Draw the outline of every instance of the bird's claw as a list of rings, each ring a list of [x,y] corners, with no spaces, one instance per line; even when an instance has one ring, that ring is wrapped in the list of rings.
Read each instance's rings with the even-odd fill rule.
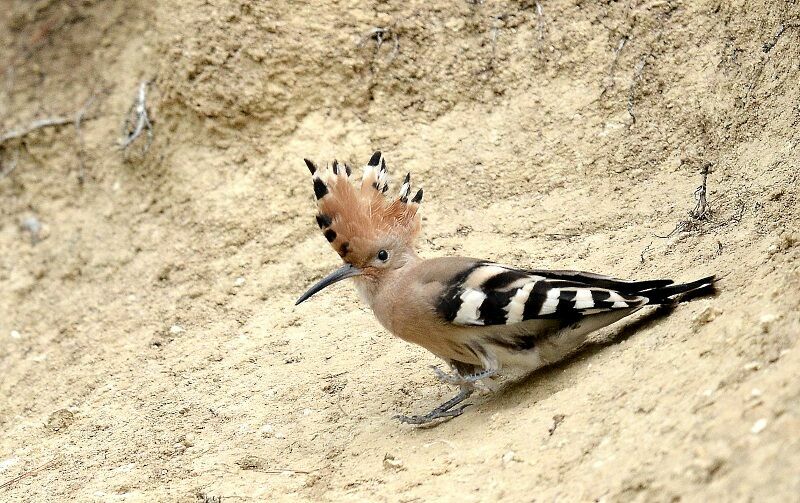
[[[470,387],[462,386],[457,395],[438,406],[429,413],[425,415],[416,415],[412,416],[398,415],[393,417],[403,423],[418,425],[423,425],[431,423],[439,419],[444,419],[449,420],[462,414],[464,410],[472,404],[466,404],[456,408],[455,407],[460,404],[472,394],[474,390]]]
[[[392,418],[399,420],[401,423],[417,425],[424,425],[434,422],[439,419],[444,419],[449,420],[462,414],[464,410],[473,404],[465,404],[460,407],[448,410],[443,410],[435,409],[429,413],[424,415],[412,415],[414,416],[396,415]]]

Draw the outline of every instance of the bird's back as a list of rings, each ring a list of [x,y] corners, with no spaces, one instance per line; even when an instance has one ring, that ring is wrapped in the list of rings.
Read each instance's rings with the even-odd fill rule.
[[[648,304],[665,302],[670,296],[710,284],[714,279],[706,278],[689,284],[673,285],[671,280],[631,281],[585,272],[556,270],[552,271],[519,269],[478,259],[462,257],[445,257],[419,261],[399,270],[380,290],[373,306],[376,316],[394,335],[423,346],[444,359],[484,365],[490,360],[529,367],[547,363],[563,353],[563,347],[593,331],[615,322]]]

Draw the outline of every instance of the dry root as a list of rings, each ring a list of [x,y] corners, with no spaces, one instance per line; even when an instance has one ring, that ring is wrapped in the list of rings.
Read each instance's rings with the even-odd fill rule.
[[[147,137],[146,141],[141,151],[142,155],[146,154],[153,140],[153,128],[148,115],[146,99],[147,99],[147,88],[150,81],[142,81],[138,89],[137,97],[128,112],[124,121],[122,131],[122,138],[120,142],[120,148],[125,152],[145,131]]]

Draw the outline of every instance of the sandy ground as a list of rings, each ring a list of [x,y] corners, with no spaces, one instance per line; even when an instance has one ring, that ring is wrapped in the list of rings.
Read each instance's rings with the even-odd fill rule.
[[[800,293],[800,213],[797,196],[800,126],[800,9],[790,1],[472,2],[294,2],[3,0],[0,6],[0,133],[44,117],[65,116],[70,123],[46,127],[0,144],[0,500],[5,501],[673,501],[796,501],[800,492]],[[690,279],[713,272],[723,276],[718,296],[682,305],[667,317],[638,320],[603,335],[569,361],[477,397],[462,418],[422,430],[396,423],[392,414],[425,411],[453,392],[432,377],[433,356],[386,334],[349,285],[337,286],[295,309],[294,298],[339,261],[315,226],[313,195],[302,157],[364,163],[374,149],[383,149],[396,181],[409,170],[424,189],[422,256],[471,255],[529,267],[581,268],[625,277]],[[142,136],[124,154],[119,148],[121,126],[142,81],[147,81],[147,108],[154,127],[151,147]],[[711,220],[689,218],[705,163],[714,166],[708,180]],[[86,104],[79,135],[70,121]]]

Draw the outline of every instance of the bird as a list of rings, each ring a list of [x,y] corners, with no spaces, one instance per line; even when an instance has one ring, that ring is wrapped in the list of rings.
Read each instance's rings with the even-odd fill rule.
[[[433,366],[437,379],[458,387],[458,393],[426,414],[394,416],[403,423],[422,425],[449,420],[462,414],[479,383],[496,377],[505,369],[520,369],[527,372],[555,363],[576,351],[592,332],[616,322],[648,306],[669,305],[714,289],[715,275],[679,284],[670,279],[628,280],[589,272],[519,268],[487,260],[464,257],[421,258],[414,248],[421,226],[418,210],[424,196],[421,188],[411,197],[411,174],[405,175],[397,197],[388,197],[388,175],[385,157],[377,150],[365,164],[360,182],[353,179],[351,165],[335,161],[321,169],[311,160],[303,159],[311,174],[317,207],[316,221],[324,236],[343,261],[343,265],[311,286],[294,304],[299,305],[328,286],[352,277],[360,297],[370,307],[380,324],[393,335],[426,349],[449,365],[449,372]]]

